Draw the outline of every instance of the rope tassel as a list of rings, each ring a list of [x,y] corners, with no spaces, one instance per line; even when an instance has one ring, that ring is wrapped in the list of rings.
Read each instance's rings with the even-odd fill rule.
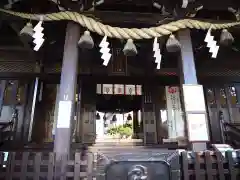
[[[29,24],[28,22],[20,32],[20,35],[27,35],[32,36],[33,34],[34,33],[32,24],[29,22]]]
[[[26,37],[28,39],[32,40],[32,37],[34,33],[33,27],[31,23],[30,22],[26,24],[20,32],[19,34],[22,36]]]
[[[234,39],[232,35],[227,29],[223,29],[221,33],[220,40],[220,44],[224,46],[228,46],[232,44],[234,41]]]
[[[168,52],[177,52],[181,49],[181,45],[179,41],[175,38],[175,36],[171,34],[168,40],[167,39],[166,48]]]
[[[128,39],[127,42],[124,47],[123,51],[125,56],[135,56],[138,52],[136,47],[132,39]]]
[[[92,49],[94,46],[94,42],[91,36],[89,31],[85,31],[84,33],[80,38],[78,43],[79,47],[83,48],[84,49]]]

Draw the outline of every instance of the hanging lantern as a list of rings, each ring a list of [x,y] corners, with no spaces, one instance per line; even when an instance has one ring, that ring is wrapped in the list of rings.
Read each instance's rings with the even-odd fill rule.
[[[179,41],[176,39],[174,35],[170,35],[169,39],[168,39],[166,44],[166,48],[168,52],[176,52],[180,51],[181,46]]]
[[[78,42],[79,47],[83,48],[84,49],[92,49],[94,46],[94,42],[91,36],[89,31],[85,31],[84,33],[80,38]]]
[[[103,120],[106,121],[107,120],[106,116],[106,112],[103,117]]]
[[[33,27],[31,23],[29,21],[23,28],[20,32],[21,37],[22,36],[26,36],[25,37],[31,40],[34,33]]]
[[[232,44],[234,41],[234,39],[232,35],[227,29],[223,29],[221,33],[220,40],[220,44],[224,46],[228,46]]]
[[[101,119],[99,113],[96,113],[96,120],[100,120]]]
[[[112,120],[112,122],[116,122],[117,120],[117,119],[116,115],[113,115]]]
[[[132,119],[132,118],[131,114],[128,114],[127,119],[129,121],[133,120]]]
[[[124,47],[123,51],[125,56],[134,56],[138,53],[137,50],[137,49],[132,39],[128,39],[127,42]]]

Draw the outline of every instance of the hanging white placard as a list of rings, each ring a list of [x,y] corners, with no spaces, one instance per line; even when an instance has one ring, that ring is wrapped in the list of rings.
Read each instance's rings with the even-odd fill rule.
[[[206,118],[206,114],[187,114],[188,130],[189,141],[192,142],[198,142],[205,141],[203,142],[209,141],[208,129],[207,124]]]
[[[136,85],[136,95],[142,95],[142,86],[140,85]]]
[[[125,94],[128,95],[136,95],[135,85],[125,85]]]
[[[124,93],[124,85],[122,84],[114,84],[114,94],[121,95],[125,94]]]
[[[182,112],[180,98],[180,94],[179,87],[167,86],[166,87],[166,92],[167,110],[168,128],[168,135],[170,139],[172,138],[183,137],[184,135],[184,121],[182,116]]]
[[[197,111],[201,111],[205,112],[206,111],[205,102],[204,94],[202,85],[183,85],[183,91],[185,107],[186,111],[193,111],[191,112]]]
[[[70,101],[59,101],[58,113],[57,124],[57,128],[70,128],[70,126],[72,114],[71,115],[72,109],[72,102]]]
[[[101,94],[113,94],[113,84],[103,84],[103,93]]]
[[[97,84],[96,91],[97,94],[102,94],[102,88],[101,90],[102,86],[101,84]]]

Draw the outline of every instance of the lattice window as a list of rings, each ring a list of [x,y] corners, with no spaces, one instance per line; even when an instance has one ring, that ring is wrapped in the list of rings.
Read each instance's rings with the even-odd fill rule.
[[[126,65],[127,59],[126,61],[126,56],[123,54],[122,49],[118,48],[114,48],[113,51],[114,59],[113,57],[112,66],[112,73],[116,73],[125,74],[126,72]]]
[[[212,106],[216,105],[215,94],[214,89],[212,88],[207,88],[206,92],[207,100],[208,104],[212,107]]]
[[[221,107],[225,107],[227,103],[226,92],[224,88],[220,88],[220,101]]]
[[[25,103],[26,96],[25,98],[26,85],[27,84],[16,81],[8,81],[7,83],[7,87],[6,87],[4,95],[4,99],[3,104],[6,105],[14,105],[12,104],[21,105]],[[16,86],[18,87],[15,87]],[[15,89],[16,88],[18,89]]]
[[[234,106],[239,103],[237,98],[236,89],[234,86],[229,86],[228,88],[230,99],[231,105]]]

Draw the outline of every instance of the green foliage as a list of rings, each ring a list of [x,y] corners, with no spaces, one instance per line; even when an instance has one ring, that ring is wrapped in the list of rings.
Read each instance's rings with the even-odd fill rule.
[[[121,137],[125,136],[128,137],[132,135],[132,129],[129,127],[123,127],[123,126],[119,128],[119,133]]]
[[[112,127],[107,130],[107,134],[111,135],[115,135],[118,134],[118,127]]]
[[[128,127],[132,129],[133,129],[133,127],[132,123],[127,123],[123,125],[124,128]]]
[[[131,124],[125,123],[127,124],[116,126],[117,127],[112,127],[108,129],[107,133],[111,135],[120,135],[121,137],[125,136],[128,137],[132,135],[132,124]]]

